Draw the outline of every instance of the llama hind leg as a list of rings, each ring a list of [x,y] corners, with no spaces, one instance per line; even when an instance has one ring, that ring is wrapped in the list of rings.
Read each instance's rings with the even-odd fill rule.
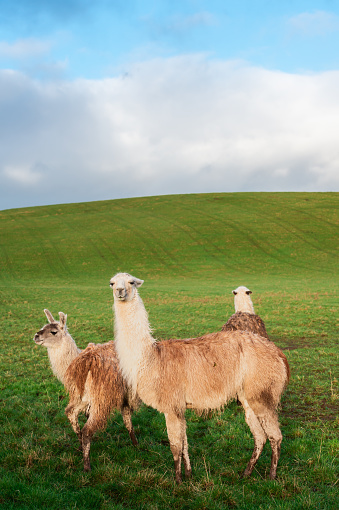
[[[272,451],[271,463],[269,479],[275,479],[276,475],[277,467],[280,455],[281,446],[282,438],[282,434],[279,426],[278,417],[275,411],[271,411],[263,416],[258,417],[262,427],[265,431],[270,443]]]
[[[87,421],[82,430],[82,447],[83,453],[84,471],[91,471],[90,458],[90,450],[92,437],[95,432],[100,428],[94,417],[90,415]]]
[[[132,414],[131,408],[128,406],[126,406],[122,408],[121,412],[124,424],[129,433],[132,442],[134,446],[138,446],[138,441],[135,435],[135,434],[131,418]]]
[[[185,423],[185,432],[183,446],[183,458],[184,462],[185,476],[187,479],[191,477],[192,471],[189,457],[188,452],[188,444],[186,430],[186,421]]]
[[[77,406],[72,403],[69,403],[65,410],[65,413],[72,427],[80,442],[81,448],[82,446],[82,435],[80,427],[78,421],[78,417],[81,411],[81,409]]]
[[[249,461],[245,470],[242,476],[246,477],[250,476],[253,470],[255,465],[261,454],[267,439],[267,436],[260,422],[252,409],[249,405],[245,399],[242,403],[245,413],[245,419],[253,435],[254,439],[254,449],[250,461]]]
[[[167,432],[171,450],[173,456],[175,468],[175,478],[177,483],[180,484],[182,481],[181,468],[181,464],[183,453],[185,446],[185,435],[186,437],[185,428],[186,424],[184,418],[179,416],[174,413],[165,413],[166,424],[167,428]],[[185,472],[187,468],[190,473],[190,465],[189,461],[187,443],[187,438],[186,440],[186,451],[184,456],[185,468]]]

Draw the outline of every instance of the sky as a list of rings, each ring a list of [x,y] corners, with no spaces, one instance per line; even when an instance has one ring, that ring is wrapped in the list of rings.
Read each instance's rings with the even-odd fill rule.
[[[238,0],[234,2],[223,0],[66,0],[0,0],[0,209],[143,196],[185,193],[266,191],[339,191],[339,1],[287,0],[283,2]]]

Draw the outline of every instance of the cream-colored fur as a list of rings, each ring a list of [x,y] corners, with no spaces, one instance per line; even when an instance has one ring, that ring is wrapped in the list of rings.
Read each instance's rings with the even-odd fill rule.
[[[55,321],[49,310],[45,309],[44,311],[50,323],[45,326],[35,335],[34,340],[36,344],[46,347],[48,354],[52,370],[55,376],[64,384],[64,378],[66,370],[70,364],[78,355],[81,351],[77,346],[71,335],[68,332],[66,324],[67,316],[61,312],[59,312],[60,322]]]
[[[242,312],[251,314],[255,314],[254,308],[250,295],[252,292],[247,287],[241,286],[236,289],[232,291],[234,295],[234,300],[235,312]]]
[[[121,306],[119,309],[121,320],[115,321],[114,330],[116,339],[119,338],[116,342],[116,348],[119,359],[122,372],[128,383],[131,387],[134,393],[136,393],[138,377],[138,373],[145,362],[145,358],[142,353],[143,346],[147,348],[149,344],[153,344],[155,341],[152,336],[147,314],[137,290],[137,286],[141,285],[143,281],[135,279],[134,289],[135,293],[126,293],[125,285],[128,280],[130,275],[123,273],[121,278],[117,277],[114,290],[116,298],[116,303],[118,307],[120,302],[126,303],[127,298],[129,306]],[[134,331],[138,330],[138,345],[136,350],[134,338]]]
[[[219,408],[232,399],[238,398],[244,407],[246,421],[250,428],[255,440],[255,449],[243,475],[250,475],[268,437],[272,448],[272,456],[270,477],[275,478],[282,437],[276,411],[281,395],[289,377],[289,367],[285,356],[273,343],[257,335],[244,331],[223,331],[191,339],[156,342],[149,327],[148,316],[137,289],[144,282],[126,273],[119,273],[110,280],[114,298],[115,330],[116,348],[122,371],[128,382],[145,403],[164,413],[171,450],[173,455],[177,482],[181,482],[181,461],[183,457],[186,476],[190,476],[191,471],[186,433],[185,411],[187,407],[196,409],[200,411]]]

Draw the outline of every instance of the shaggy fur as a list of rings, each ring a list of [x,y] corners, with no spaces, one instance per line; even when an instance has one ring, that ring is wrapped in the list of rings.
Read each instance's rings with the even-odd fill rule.
[[[259,335],[265,338],[269,339],[263,320],[257,315],[241,312],[235,312],[223,326],[221,331],[237,331],[235,330],[245,331],[245,330]]]
[[[113,410],[119,410],[134,445],[137,445],[131,419],[132,410],[138,406],[137,398],[132,399],[130,391],[122,376],[113,342],[95,345],[91,342],[84,351],[78,349],[73,339],[67,330],[66,325],[67,316],[60,311],[60,322],[55,321],[51,313],[45,309],[46,315],[50,323],[43,328],[35,335],[34,340],[37,344],[47,347],[53,372],[64,385],[69,394],[70,399],[65,411],[73,429],[80,441],[83,453],[84,471],[90,471],[90,449],[92,436],[98,430],[105,428],[109,416]],[[81,430],[78,421],[79,413],[86,413],[87,421]]]
[[[113,289],[114,301],[116,349],[123,374],[133,389],[146,404],[165,414],[168,436],[174,460],[176,481],[181,483],[181,460],[184,460],[185,476],[190,477],[191,470],[186,432],[185,411],[187,407],[200,411],[219,408],[238,397],[244,408],[246,421],[254,437],[255,445],[252,456],[244,472],[245,477],[250,475],[268,437],[272,448],[270,478],[275,478],[282,438],[276,410],[283,391],[289,380],[289,369],[286,357],[274,344],[263,338],[245,331],[222,331],[197,338],[156,342],[150,332],[147,313],[136,288],[144,282],[126,273],[120,273],[111,279],[110,284]]]

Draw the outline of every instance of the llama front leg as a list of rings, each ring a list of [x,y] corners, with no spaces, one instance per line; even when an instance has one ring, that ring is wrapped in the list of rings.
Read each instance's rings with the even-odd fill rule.
[[[134,446],[138,446],[138,442],[134,432],[134,430],[131,418],[132,412],[130,407],[129,406],[125,406],[121,411],[122,416],[124,424],[128,431],[131,439]]]
[[[182,456],[185,443],[185,434],[186,423],[184,417],[180,417],[173,413],[165,413],[166,424],[167,428],[168,437],[170,444],[171,451],[173,456],[175,469],[175,479],[178,484],[182,483],[181,466]],[[188,451],[187,451],[184,458],[185,464],[185,473],[188,468],[189,474],[191,470],[188,455]],[[186,450],[187,448],[187,438],[186,440]]]

